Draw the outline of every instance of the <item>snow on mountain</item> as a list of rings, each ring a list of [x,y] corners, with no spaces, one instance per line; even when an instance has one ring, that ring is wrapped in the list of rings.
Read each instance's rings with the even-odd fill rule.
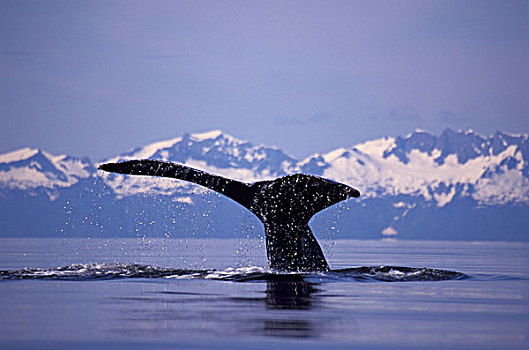
[[[366,238],[397,237],[401,239],[450,239],[527,241],[529,225],[529,136],[498,133],[485,138],[473,132],[445,130],[439,137],[419,130],[403,137],[385,137],[311,156],[299,161],[274,148],[252,144],[216,130],[207,133],[191,134],[147,145],[107,160],[113,162],[130,159],[157,159],[185,164],[205,171],[248,182],[258,181],[300,172],[317,175],[345,183],[359,189],[362,194],[357,205],[334,207],[315,217],[312,223],[317,231],[324,232],[330,219],[344,238]],[[32,237],[43,235],[117,237],[132,237],[176,234],[181,237],[213,234],[217,237],[234,237],[241,233],[240,219],[245,213],[239,206],[212,193],[202,195],[208,190],[193,184],[172,179],[113,174],[98,171],[87,158],[79,159],[49,153],[38,149],[25,148],[0,155],[0,236],[25,235]]]
[[[349,147],[340,148],[325,154],[315,154],[301,161],[296,160],[275,148],[252,144],[216,130],[204,133],[186,134],[180,137],[143,146],[105,161],[114,162],[132,159],[157,159],[185,164],[202,170],[247,182],[260,181],[298,172],[310,173],[343,182],[360,189],[363,195],[361,199],[392,197],[403,195],[419,198],[442,208],[457,198],[471,198],[483,205],[500,205],[508,203],[518,203],[529,204],[529,141],[527,135],[515,135],[499,132],[489,137],[483,137],[471,131],[454,131],[447,129],[439,137],[419,130],[403,137],[387,137],[369,141]],[[184,182],[167,179],[155,179],[148,177],[133,177],[97,172],[88,159],[76,159],[65,156],[55,156],[41,150],[27,148],[0,155],[0,189],[30,190],[41,187],[48,189],[71,187],[80,180],[91,176],[102,177],[105,184],[119,197],[151,192],[163,195],[172,195],[175,201],[190,202],[194,194],[202,193],[204,189]]]
[[[292,172],[297,161],[277,149],[260,145],[254,145],[246,141],[237,139],[218,130],[205,133],[193,134],[185,134],[183,137],[151,144],[107,160],[104,162],[113,162],[134,159],[154,159],[177,162],[200,168],[204,170],[210,170],[222,175],[245,181],[253,181],[258,179],[273,178]]]
[[[218,130],[201,134],[187,134],[180,138],[151,144],[114,158],[109,161],[149,158],[178,162],[207,171],[248,182],[263,180],[298,172],[310,173],[343,182],[359,188],[363,194],[363,199],[403,195],[420,197],[442,208],[457,197],[471,197],[481,204],[492,205],[510,203],[529,203],[529,142],[527,136],[497,133],[487,139],[471,131],[457,132],[447,129],[438,137],[422,131],[417,131],[404,137],[388,137],[369,141],[347,148],[340,148],[325,154],[315,154],[299,162],[276,149],[254,145],[225,134]],[[182,189],[201,191],[184,183],[169,181],[156,181],[111,175],[109,185],[123,195],[134,193],[134,189],[155,190],[168,195],[178,186]]]
[[[489,138],[484,138],[470,131],[457,132],[447,129],[438,137],[419,131],[405,137],[385,138],[366,142],[347,149],[339,149],[323,155],[311,156],[300,163],[302,170],[356,186],[363,192],[363,198],[404,195],[419,196],[428,201],[432,201],[439,207],[443,207],[457,197],[471,197],[481,204],[490,205],[512,203],[529,203],[529,141],[526,135],[516,137],[506,134],[498,133]]]
[[[31,157],[38,153],[38,149],[27,148],[23,148],[18,150],[1,155],[0,156],[0,163],[11,163],[21,161]]]
[[[237,139],[218,130],[195,134],[186,134],[182,137],[160,142],[153,143],[107,160],[104,162],[114,162],[135,159],[153,159],[176,162],[206,171],[242,181],[251,182],[279,177],[293,172],[297,161],[277,149],[260,145],[254,145],[248,142]],[[109,186],[122,196],[154,190],[162,194],[172,194],[177,187],[180,191],[199,193],[204,190],[189,184],[168,179],[156,179],[156,181],[147,178],[129,177],[119,175],[102,173]]]
[[[75,184],[81,179],[88,178],[94,174],[95,169],[88,158],[78,159],[63,155],[56,156],[39,149],[25,148],[1,155],[0,156],[0,189],[6,189],[31,190],[36,188],[53,189],[69,187]]]

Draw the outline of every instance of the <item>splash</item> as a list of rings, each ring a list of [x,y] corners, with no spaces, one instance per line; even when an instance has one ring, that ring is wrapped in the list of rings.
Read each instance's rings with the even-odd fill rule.
[[[283,282],[307,281],[314,282],[377,282],[436,281],[466,279],[467,275],[458,272],[427,268],[420,268],[389,266],[360,267],[322,272],[309,273],[287,272],[279,272],[255,266],[242,267],[219,270],[213,270],[175,269],[136,264],[121,264],[117,263],[109,264],[91,263],[87,264],[75,264],[63,267],[46,269],[36,268],[27,268],[16,270],[0,270],[0,281],[33,279],[38,280],[66,280],[75,281],[108,280],[130,278],[161,279],[192,279],[217,280],[239,282],[266,282],[270,281]]]

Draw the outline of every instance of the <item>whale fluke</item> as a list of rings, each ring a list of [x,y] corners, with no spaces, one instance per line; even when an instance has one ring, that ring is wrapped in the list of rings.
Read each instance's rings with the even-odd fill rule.
[[[359,191],[346,185],[312,175],[297,174],[281,177],[274,180],[251,183],[246,183],[226,178],[178,164],[153,160],[134,160],[117,163],[100,164],[99,169],[110,172],[125,174],[138,175],[168,177],[192,182],[220,193],[230,198],[245,207],[258,217],[264,225],[266,242],[268,263],[271,269],[282,271],[328,271],[329,267],[321,249],[308,224],[310,218],[318,212],[341,201],[360,195]]]

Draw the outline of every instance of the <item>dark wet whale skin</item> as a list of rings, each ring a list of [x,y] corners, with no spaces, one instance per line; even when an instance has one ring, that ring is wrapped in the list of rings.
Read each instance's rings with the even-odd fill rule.
[[[278,178],[274,180],[257,182],[251,184],[238,181],[211,174],[179,164],[152,160],[134,160],[117,163],[100,164],[99,169],[110,172],[134,175],[156,176],[173,178],[188,181],[209,188],[230,198],[248,209],[260,219],[264,226],[269,267],[274,270],[306,272],[313,271],[328,271],[329,267],[321,249],[308,224],[310,218],[318,212],[339,202],[360,195],[359,191],[346,185],[312,175],[296,174]]]

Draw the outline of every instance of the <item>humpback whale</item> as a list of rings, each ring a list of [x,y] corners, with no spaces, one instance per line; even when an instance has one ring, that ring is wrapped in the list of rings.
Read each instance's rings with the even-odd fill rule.
[[[154,160],[132,160],[118,163],[107,163],[101,165],[97,168],[109,172],[125,174],[166,177],[178,179],[194,183],[215,191],[228,197],[241,205],[257,216],[264,225],[267,255],[269,266],[272,270],[305,272],[320,271],[329,271],[329,266],[319,245],[308,224],[310,218],[318,212],[337,203],[350,198],[360,196],[360,192],[352,187],[317,176],[302,174],[289,175],[272,180],[252,183],[246,183],[212,174],[179,164]]]

